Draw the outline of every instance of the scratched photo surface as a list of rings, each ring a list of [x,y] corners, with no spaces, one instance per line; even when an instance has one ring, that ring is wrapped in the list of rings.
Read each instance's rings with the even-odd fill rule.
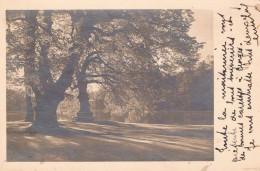
[[[6,10],[6,72],[7,130],[7,162],[24,161],[214,161],[214,125],[213,114],[214,100],[213,83],[214,77],[213,70],[213,12],[209,10],[169,10]]]

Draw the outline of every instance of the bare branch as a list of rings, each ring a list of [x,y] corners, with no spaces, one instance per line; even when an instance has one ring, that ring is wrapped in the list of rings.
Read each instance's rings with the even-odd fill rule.
[[[98,52],[96,51],[92,51],[94,52],[89,53],[86,58],[83,64],[81,72],[85,72],[87,68],[91,61],[92,60],[89,60],[91,56],[98,54]]]

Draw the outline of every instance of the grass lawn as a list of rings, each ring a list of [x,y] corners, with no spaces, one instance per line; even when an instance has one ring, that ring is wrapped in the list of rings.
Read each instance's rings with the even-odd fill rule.
[[[32,123],[17,121],[13,122],[7,122],[7,161],[212,161],[214,156],[213,141],[213,125],[176,125],[154,124],[129,123],[111,122],[95,122],[91,123],[69,122],[61,121],[61,126],[66,132],[60,133],[51,132],[48,134],[30,133],[26,130]]]

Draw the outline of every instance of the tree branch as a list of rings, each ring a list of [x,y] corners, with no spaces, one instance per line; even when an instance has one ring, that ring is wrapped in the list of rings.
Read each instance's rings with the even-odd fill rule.
[[[97,27],[92,27],[92,29],[99,33],[100,34],[102,35],[100,36],[109,37],[114,36],[119,33],[121,33],[125,30],[123,29],[121,29],[115,30],[111,32],[105,32],[101,29]]]
[[[40,80],[40,81],[43,87],[43,91],[45,92],[49,90],[52,86],[53,85],[53,81],[52,79],[50,70],[51,70],[49,63],[50,63],[48,56],[48,55],[50,44],[48,41],[45,45],[40,42],[39,41],[40,48],[41,46],[40,54],[43,60],[40,60],[39,65],[38,76],[39,74]]]
[[[105,83],[97,80],[89,80],[85,83],[89,84],[94,83],[99,84],[103,84]]]
[[[94,52],[89,53],[86,58],[83,64],[81,72],[85,72],[87,68],[91,61],[92,60],[89,60],[91,56],[98,54],[98,52],[96,51],[92,51]]]
[[[89,59],[89,64],[92,62],[97,60],[103,64],[110,69],[116,73],[120,73],[117,71],[111,66],[104,61],[101,57],[97,55],[97,56],[90,58]]]

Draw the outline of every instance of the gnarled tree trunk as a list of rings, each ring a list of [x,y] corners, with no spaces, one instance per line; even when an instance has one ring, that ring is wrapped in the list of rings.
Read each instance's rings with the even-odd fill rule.
[[[56,98],[48,93],[48,94],[38,98],[37,100],[37,104],[36,109],[35,107],[36,113],[35,124],[41,126],[54,127],[58,126],[57,117],[56,113],[57,107],[60,102],[60,100]]]

